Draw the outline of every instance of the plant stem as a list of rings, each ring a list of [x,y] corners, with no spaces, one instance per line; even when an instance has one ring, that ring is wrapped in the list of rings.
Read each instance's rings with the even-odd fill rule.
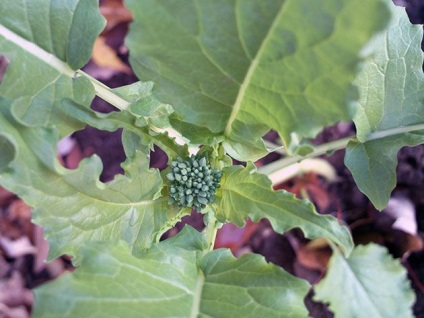
[[[76,71],[70,68],[67,63],[61,60],[54,55],[46,51],[37,45],[27,40],[0,24],[0,34],[8,40],[21,48],[28,53],[32,55],[58,71],[60,73],[71,78],[78,76],[83,76],[90,80],[95,89],[96,95],[108,102],[119,109],[124,110],[128,108],[130,103],[116,94],[108,87],[81,70]]]
[[[109,87],[99,81],[81,70],[79,70],[75,73],[86,78],[91,82],[94,87],[97,96],[101,98],[116,107],[121,110],[124,110],[128,108],[130,104],[130,102],[122,98],[113,92],[112,91]]]
[[[354,140],[355,136],[352,136],[332,141],[318,146],[310,153],[304,156],[298,155],[283,158],[266,165],[258,168],[258,172],[269,176],[279,174],[278,179],[273,180],[273,184],[277,184],[288,180],[292,175],[287,175],[281,170],[290,171],[293,169],[286,169],[296,164],[300,161],[311,158],[330,153],[334,151],[346,148],[350,140]],[[424,130],[424,124],[418,124],[404,127],[398,127],[372,133],[365,140],[360,142],[364,143],[370,141],[376,140],[401,134]]]
[[[415,124],[417,125],[413,125],[402,127],[398,127],[390,129],[375,132],[370,134],[366,140],[367,141],[369,141],[379,139],[405,133],[408,133],[416,131],[424,130],[424,124]]]
[[[282,159],[275,161],[265,166],[259,167],[258,170],[260,173],[268,175],[277,171],[281,169],[289,166],[305,159],[315,157],[337,150],[345,148],[350,140],[353,138],[347,137],[317,146],[314,151],[304,156],[297,155],[290,157],[286,157]]]
[[[206,251],[212,251],[214,247],[215,242],[218,229],[223,225],[219,222],[218,222],[214,215],[214,211],[210,211],[205,215],[205,219],[204,222],[206,226],[203,232],[205,238],[208,243],[208,250]]]
[[[54,68],[62,74],[72,77],[75,75],[75,71],[70,68],[66,63],[62,61],[54,55],[46,51],[40,47],[18,35],[4,26],[0,24],[0,35],[4,37],[4,38],[18,46],[25,51],[47,64]]]
[[[94,87],[96,95],[122,111],[128,109],[130,105],[130,102],[122,98],[118,95],[113,92],[112,89],[107,86],[88,74],[81,70],[76,71],[77,76],[82,76],[88,79]],[[175,139],[178,144],[183,145],[187,144],[187,140],[177,131],[171,127],[164,129],[159,129],[155,127],[151,126],[149,128],[157,133],[161,133],[168,132],[169,136]],[[195,147],[189,147],[193,152]]]

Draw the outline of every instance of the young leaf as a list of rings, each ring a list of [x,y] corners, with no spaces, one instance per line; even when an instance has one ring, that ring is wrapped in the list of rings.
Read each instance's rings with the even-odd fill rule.
[[[117,176],[112,182],[105,184],[100,182],[98,178],[102,168],[99,158],[94,156],[81,162],[78,170],[66,170],[57,162],[55,148],[58,137],[54,129],[29,128],[20,124],[11,117],[8,104],[4,99],[0,105],[0,126],[3,132],[0,139],[6,142],[6,152],[0,152],[2,173],[0,177],[0,184],[21,197],[30,205],[34,207],[33,216],[34,221],[43,226],[50,245],[50,259],[65,253],[76,256],[81,245],[90,240],[99,240],[122,239],[128,242],[135,253],[151,245],[156,237],[179,220],[180,212],[169,207],[164,198],[159,198],[162,185],[162,179],[157,169],[149,169],[148,147],[140,142],[138,136],[128,133],[124,133],[124,145],[128,160],[123,165],[126,175]]]
[[[390,256],[386,249],[374,244],[369,245],[356,247],[349,258],[345,258],[335,249],[331,258],[326,276],[315,287],[315,300],[326,302],[337,317],[349,318],[358,317],[392,318],[403,317],[401,318],[413,317],[411,308],[416,297],[410,287],[404,267]]]
[[[151,126],[154,128],[166,128],[170,126],[168,118],[173,111],[172,107],[170,105],[164,104],[157,100],[152,95],[152,89],[154,84],[151,82],[137,82],[130,85],[114,89],[113,92],[131,102],[128,110],[138,119],[136,125],[140,127],[147,126]]]
[[[325,215],[319,215],[315,210],[313,205],[308,201],[296,199],[293,194],[282,190],[276,191],[272,189],[271,182],[266,176],[256,173],[253,165],[249,164],[247,168],[239,166],[234,166],[223,169],[223,179],[217,193],[217,219],[222,222],[231,222],[239,226],[243,226],[245,222],[246,218],[250,217],[254,221],[259,221],[260,219],[267,218],[276,232],[283,233],[293,228],[298,227],[303,231],[306,237],[310,238],[325,237],[338,244],[348,256],[353,247],[353,243],[350,234],[346,228],[338,223],[337,219],[331,216]]]
[[[197,266],[197,259],[202,256],[196,248],[205,246],[200,234],[193,229],[186,228],[176,241],[170,240],[158,243],[137,258],[132,256],[125,244],[91,244],[83,250],[84,260],[80,267],[73,274],[66,274],[54,281],[36,289],[35,294],[36,302],[33,318],[106,316],[112,312],[117,317],[182,317],[307,317],[307,311],[303,302],[309,288],[308,283],[287,273],[281,268],[265,262],[263,257],[258,255],[244,255],[239,259],[235,259],[228,250],[212,251],[201,258]]]
[[[298,137],[313,136],[324,126],[340,120],[352,119],[353,113],[348,104],[355,99],[351,85],[361,58],[361,50],[371,37],[385,26],[389,17],[386,0],[338,0],[316,1],[305,0],[239,1],[204,1],[126,0],[135,19],[126,42],[130,50],[130,60],[136,74],[143,80],[155,79],[156,84],[154,94],[160,100],[172,104],[179,119],[198,127],[207,128],[210,132],[208,138],[218,133],[226,136],[225,149],[241,161],[252,160],[264,154],[265,149],[259,138],[271,128],[277,130],[286,146],[290,145],[292,133],[297,133]]]
[[[153,121],[150,116],[143,117],[144,124],[140,125],[140,116],[136,115],[131,111],[124,110],[119,112],[112,112],[107,114],[96,112],[70,100],[62,100],[63,110],[75,119],[100,130],[115,131],[120,128],[124,128],[126,131],[131,132],[138,136],[143,140],[144,144],[149,145],[151,149],[155,143],[158,146],[171,158],[175,158],[179,157],[183,158],[188,156],[188,149],[187,145],[182,146],[176,143],[175,139],[169,136],[167,132],[159,133],[152,131],[149,124]],[[160,121],[163,122],[167,120],[167,116],[163,116]]]
[[[388,29],[376,38],[373,44],[377,48],[377,52],[373,58],[366,63],[356,81],[361,93],[360,108],[355,118],[358,140],[353,140],[348,144],[345,162],[352,174],[360,190],[368,196],[377,209],[382,209],[387,205],[391,192],[396,184],[397,151],[404,146],[413,146],[424,142],[423,132],[424,128],[424,76],[422,72],[423,56],[421,49],[421,40],[423,35],[422,26],[414,25],[410,23],[404,8],[399,8],[392,5],[393,18]],[[386,137],[378,140],[373,140],[379,137]]]
[[[63,2],[53,2],[49,0],[34,1],[30,0],[19,0],[15,1],[0,1],[0,53],[11,61],[0,87],[0,96],[13,100],[12,108],[15,116],[28,125],[39,126],[58,125],[61,137],[83,127],[61,111],[60,102],[62,98],[70,98],[81,104],[89,106],[94,96],[94,89],[87,79],[81,78],[74,78],[76,70],[84,65],[89,59],[94,41],[104,26],[105,20],[99,13],[97,0],[71,0]]]

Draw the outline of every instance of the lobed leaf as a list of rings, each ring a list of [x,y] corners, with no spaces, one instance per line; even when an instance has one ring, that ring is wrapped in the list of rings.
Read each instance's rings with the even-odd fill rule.
[[[389,318],[406,317],[413,317],[412,308],[415,299],[415,295],[410,286],[405,269],[399,262],[391,257],[385,248],[374,244],[369,244],[365,246],[357,246],[348,259],[344,258],[335,248],[331,257],[327,274],[315,287],[315,300],[326,302],[337,317],[351,318],[358,317]]]
[[[126,174],[117,176],[113,181],[105,184],[98,181],[102,166],[100,160],[96,156],[83,160],[77,170],[68,170],[62,167],[57,160],[55,148],[58,137],[55,129],[39,128],[29,128],[17,122],[10,113],[9,104],[4,100],[0,102],[0,126],[2,130],[0,138],[6,145],[6,152],[0,154],[1,169],[0,184],[18,195],[35,208],[32,219],[43,227],[50,244],[50,259],[65,253],[76,257],[79,262],[78,251],[81,245],[90,240],[107,240],[120,239],[125,240],[136,255],[141,250],[150,246],[157,236],[176,223],[184,212],[175,210],[168,206],[165,199],[160,197],[162,186],[162,179],[158,170],[149,168],[148,152],[150,147],[144,144],[137,135],[127,132],[123,136],[127,159],[123,166]]]
[[[125,2],[135,17],[126,42],[130,50],[130,61],[137,76],[144,80],[154,80],[157,84],[153,94],[160,100],[172,104],[175,110],[174,120],[179,128],[192,135],[200,128],[205,140],[221,135],[226,137],[224,145],[228,153],[240,160],[255,160],[267,152],[260,137],[270,129],[278,130],[286,147],[290,145],[294,134],[298,138],[314,136],[322,127],[338,121],[351,119],[354,114],[351,103],[356,100],[351,84],[362,56],[361,50],[373,35],[384,28],[389,17],[386,1],[334,0],[320,1],[298,0],[247,1],[167,0],[128,0]]]
[[[359,89],[361,97],[359,102],[360,107],[354,121],[357,129],[357,140],[353,140],[348,144],[345,162],[352,174],[360,190],[368,196],[377,209],[382,209],[387,205],[391,192],[396,184],[396,178],[397,152],[401,147],[418,145],[424,142],[423,132],[424,128],[424,76],[422,72],[423,56],[421,49],[421,40],[423,35],[422,26],[412,25],[404,9],[392,5],[393,17],[389,27],[376,38],[372,44],[378,49],[373,58],[366,62],[361,72],[355,82]]]
[[[314,206],[310,202],[298,199],[292,194],[283,190],[275,191],[272,189],[271,182],[266,176],[256,173],[253,165],[249,164],[247,168],[239,166],[235,166],[224,168],[221,186],[217,193],[216,202],[217,213],[216,217],[221,222],[231,222],[239,226],[243,226],[247,217],[249,217],[256,222],[266,217],[269,220],[274,230],[279,233],[283,233],[293,228],[298,227],[302,230],[305,236],[309,238],[325,237],[339,245],[347,255],[351,252],[353,245],[352,239],[347,228],[339,224],[338,220],[331,216],[318,214],[315,210]]]
[[[177,238],[158,243],[137,258],[132,255],[125,244],[91,244],[83,249],[84,261],[74,273],[61,276],[56,280],[35,289],[36,305],[32,317],[108,317],[108,313],[112,313],[116,317],[159,317],[252,317],[307,317],[307,312],[303,300],[309,288],[308,283],[292,276],[277,266],[266,263],[260,255],[245,255],[236,260],[228,250],[218,250],[208,253],[202,257],[199,249],[207,246],[200,233],[187,226]]]

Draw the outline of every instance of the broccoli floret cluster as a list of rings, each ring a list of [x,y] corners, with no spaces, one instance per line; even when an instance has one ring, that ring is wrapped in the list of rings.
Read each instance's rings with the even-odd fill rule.
[[[222,174],[221,171],[212,168],[204,156],[192,156],[186,160],[179,158],[175,161],[171,161],[171,171],[166,177],[171,181],[170,190],[170,197],[167,203],[179,207],[187,207],[194,208],[198,211],[200,211],[208,204],[213,202],[216,190],[219,186]]]

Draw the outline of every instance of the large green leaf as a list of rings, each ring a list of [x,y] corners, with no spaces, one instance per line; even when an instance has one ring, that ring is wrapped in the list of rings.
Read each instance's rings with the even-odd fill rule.
[[[196,129],[203,129],[205,139],[219,134],[227,136],[224,145],[229,153],[240,160],[254,159],[263,154],[262,135],[271,128],[279,132],[286,146],[290,144],[294,132],[298,137],[313,136],[324,126],[340,120],[352,119],[353,113],[349,104],[356,99],[351,87],[363,47],[374,34],[385,26],[388,19],[387,0],[336,0],[316,1],[304,0],[238,1],[218,0],[214,1],[200,0],[127,0],[126,3],[135,17],[126,43],[130,50],[130,60],[136,74],[143,80],[154,80],[157,84],[154,93],[160,100],[172,104],[176,111],[176,120],[192,124],[190,128],[179,125],[192,135]]]
[[[178,212],[167,205],[165,198],[159,198],[162,185],[162,179],[157,169],[149,169],[148,151],[149,147],[143,144],[137,135],[128,132],[124,134],[124,143],[127,159],[123,166],[126,176],[118,175],[112,182],[105,184],[98,180],[102,167],[99,157],[94,156],[82,162],[77,170],[67,170],[57,162],[55,149],[58,136],[54,129],[30,128],[16,122],[9,111],[8,103],[3,100],[0,104],[0,142],[6,146],[0,156],[1,168],[0,184],[18,195],[35,208],[33,218],[36,223],[41,224],[50,243],[50,258],[63,254],[77,255],[78,248],[87,241],[96,240],[122,239],[128,242],[135,253],[149,246],[159,234],[174,224],[179,218]]]
[[[376,318],[401,318],[413,317],[411,309],[415,299],[414,293],[411,289],[404,267],[390,256],[386,249],[374,244],[370,244],[366,246],[359,246],[354,249],[350,257],[346,259],[336,250],[330,260],[329,269],[325,277],[314,287],[316,294],[314,299],[329,303],[330,309],[334,312],[336,317],[351,318],[369,317]]]
[[[228,250],[218,250],[210,252],[197,261],[201,254],[196,249],[207,245],[201,241],[201,235],[192,229],[186,229],[175,242],[170,240],[157,244],[137,258],[132,256],[125,244],[93,244],[83,250],[84,260],[80,268],[71,274],[65,274],[58,279],[35,290],[36,303],[33,317],[108,317],[110,312],[115,317],[179,317],[183,318],[192,317],[307,317],[307,311],[303,302],[309,288],[309,283],[292,276],[279,267],[265,262],[263,257],[256,255],[244,255],[239,259],[234,258]]]
[[[28,125],[38,126],[57,125],[62,136],[82,127],[70,117],[61,111],[60,100],[66,97],[88,106],[95,95],[92,85],[84,78],[74,78],[75,71],[86,63],[90,57],[94,41],[104,25],[104,19],[99,13],[97,0],[71,0],[67,1],[51,0],[2,0],[0,4],[0,54],[5,56],[11,61],[0,87],[0,96],[13,100],[12,108],[15,115]]]
[[[352,239],[346,227],[339,224],[338,220],[331,216],[318,214],[313,206],[309,201],[296,199],[293,194],[283,190],[275,191],[272,189],[271,182],[265,175],[255,173],[255,169],[252,165],[248,165],[248,167],[234,166],[223,169],[223,179],[217,193],[217,217],[220,222],[232,222],[239,226],[244,225],[245,220],[249,217],[254,221],[258,221],[263,218],[267,218],[276,232],[282,233],[296,227],[301,228],[307,238],[325,237],[340,245],[348,256],[353,247]]]
[[[358,140],[354,140],[348,144],[345,162],[352,174],[360,190],[366,194],[378,209],[383,209],[387,204],[391,192],[396,184],[396,177],[397,151],[404,146],[413,146],[424,142],[423,133],[416,130],[424,129],[424,76],[422,72],[423,54],[421,50],[422,26],[412,25],[409,20],[404,8],[397,8],[393,6],[393,18],[388,29],[375,39],[373,45],[378,48],[376,55],[364,65],[363,69],[355,82],[360,89],[361,98],[359,111],[355,119]],[[374,140],[381,137],[386,137],[378,140]],[[416,132],[407,132],[411,130]]]

